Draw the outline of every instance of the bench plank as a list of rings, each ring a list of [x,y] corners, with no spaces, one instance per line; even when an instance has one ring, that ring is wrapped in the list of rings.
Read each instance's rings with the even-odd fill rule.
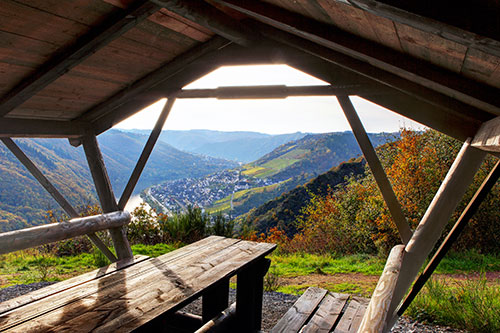
[[[364,298],[356,297],[352,297],[347,308],[341,318],[339,322],[334,331],[334,333],[355,333],[358,329],[362,320],[364,314],[368,305],[369,300]]]
[[[119,328],[120,332],[134,329],[165,312],[177,308],[200,295],[202,291],[221,280],[234,274],[251,263],[274,250],[275,245],[220,238],[213,238],[195,251],[175,251],[160,257],[148,260],[100,279],[88,282],[85,287],[70,291],[66,297],[56,299],[56,305],[37,302],[27,305],[26,308],[31,308],[31,320],[14,323],[13,330],[26,332],[35,331],[59,331],[86,332],[92,330],[96,332],[109,332]],[[50,308],[41,315],[39,309],[37,315],[34,308],[40,309],[44,305]],[[7,317],[0,320],[11,318]]]
[[[342,311],[347,302],[349,298],[349,294],[339,294],[327,293],[316,312],[307,325],[303,328],[302,333],[311,333],[315,332],[320,333],[329,333],[335,325],[338,320],[338,318],[342,315]]]
[[[286,332],[298,332],[314,311],[323,299],[327,292],[326,290],[314,287],[309,287],[306,291],[292,307],[285,314],[271,331],[271,333]]]

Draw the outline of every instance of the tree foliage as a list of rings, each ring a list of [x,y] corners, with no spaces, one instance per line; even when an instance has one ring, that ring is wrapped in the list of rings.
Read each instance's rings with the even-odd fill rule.
[[[385,254],[395,245],[401,242],[391,216],[376,185],[373,175],[368,169],[362,177],[352,177],[346,182],[332,189],[324,196],[311,195],[310,201],[302,210],[302,214],[297,220],[299,231],[287,245],[288,249],[298,249],[303,251],[348,253],[359,252],[379,252]],[[382,163],[411,228],[415,229],[440,186],[461,146],[460,142],[432,130],[421,132],[401,130],[401,140],[385,145],[377,150]],[[500,252],[500,210],[500,186],[497,184],[470,222],[468,227],[455,246],[456,249],[475,248],[481,251]],[[450,220],[448,230],[459,216],[472,196],[496,161],[493,157],[486,159],[462,201]]]

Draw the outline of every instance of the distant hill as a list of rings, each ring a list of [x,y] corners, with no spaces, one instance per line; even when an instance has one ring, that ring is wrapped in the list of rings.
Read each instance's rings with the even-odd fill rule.
[[[5,146],[0,142],[0,231],[12,230],[32,225],[37,225],[45,222],[44,215],[47,210],[60,208],[55,202]],[[82,148],[73,148],[65,139],[14,139],[21,148],[74,206],[96,202],[94,188]],[[236,166],[236,163],[204,156],[200,156],[180,151],[162,142],[158,142],[136,188],[136,193],[147,187],[168,180],[189,177],[200,177],[217,171]],[[97,138],[99,142],[116,196],[120,196],[131,172],[147,139],[144,135],[123,132],[111,129]]]
[[[342,163],[338,166],[333,168],[327,172],[320,175],[303,185],[299,186],[280,196],[263,204],[255,209],[251,210],[248,214],[244,216],[244,223],[254,228],[259,233],[266,232],[271,228],[277,226],[284,230],[290,235],[294,234],[297,230],[293,223],[300,214],[301,209],[310,201],[310,192],[319,195],[326,195],[329,187],[333,188],[339,184],[343,183],[347,177],[364,173],[365,169],[365,163],[364,158],[361,157]]]
[[[307,135],[299,132],[287,134],[273,135],[255,132],[249,132],[245,131],[237,132],[230,132],[206,130],[163,130],[160,136],[160,140],[169,144],[178,149],[189,152],[246,163],[253,161],[270,152],[277,147],[290,141],[297,140]],[[149,134],[151,130],[126,130],[134,133]]]
[[[243,166],[243,174],[261,178],[269,178],[276,181],[281,181],[304,174],[312,177],[328,171],[331,167],[362,154],[352,132],[335,132],[337,133],[314,134],[310,134],[300,139],[280,146],[268,154],[262,157],[256,161]],[[372,133],[368,135],[374,147],[396,139],[396,134],[386,133]]]

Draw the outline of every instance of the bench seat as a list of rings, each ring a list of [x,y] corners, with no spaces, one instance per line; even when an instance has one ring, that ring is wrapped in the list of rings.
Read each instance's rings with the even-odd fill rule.
[[[368,298],[355,297],[345,294],[333,293],[323,289],[314,287],[310,287],[306,291],[284,315],[271,331],[271,333],[314,332],[328,333],[329,332],[357,332],[369,302]]]
[[[275,244],[259,243],[212,236],[156,258],[137,257],[132,261],[115,264],[82,275],[0,304],[0,331],[13,332],[110,332],[127,332],[138,328],[158,317],[173,313],[200,296],[204,296],[204,309],[222,311],[227,305],[227,299],[221,303],[220,298],[227,297],[227,291],[218,297],[215,291],[229,287],[229,277],[238,274],[238,292],[237,305],[246,313],[252,313],[244,306],[248,303],[258,303],[259,292],[247,291],[250,286],[260,287],[263,283],[248,277],[258,271],[261,281],[267,268],[262,269],[265,256],[274,250]],[[247,320],[260,321],[259,314],[255,315]],[[219,308],[215,309],[209,304],[216,304]],[[262,302],[262,292],[260,292],[260,302]]]

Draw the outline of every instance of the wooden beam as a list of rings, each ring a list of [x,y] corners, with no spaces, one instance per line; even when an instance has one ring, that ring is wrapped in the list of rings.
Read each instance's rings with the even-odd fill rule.
[[[483,123],[472,141],[472,146],[486,151],[500,153],[500,116],[493,119]]]
[[[486,155],[486,152],[480,150],[472,147],[469,139],[464,144],[455,161],[448,172],[440,187],[409,242],[406,246],[401,270],[389,311],[388,319],[390,324],[387,326],[391,328],[397,318],[396,310],[408,289],[415,279],[420,269],[431,251],[440,237],[452,214],[464,195]]]
[[[200,58],[223,48],[232,43],[221,37],[215,37],[205,43],[195,47],[177,57],[163,66],[138,80],[128,87],[122,90],[107,100],[94,107],[77,119],[83,121],[95,122],[99,119],[111,113],[117,108],[134,99],[141,100],[142,107],[145,107],[164,97],[163,93],[150,93],[151,90],[162,83],[167,82],[174,76],[191,64]],[[127,112],[124,116],[117,116],[117,122],[124,119],[132,114]],[[136,108],[134,112],[138,111],[142,108]],[[122,109],[118,112],[122,114]]]
[[[0,137],[33,137],[56,138],[76,138],[82,136],[86,125],[84,122],[72,121],[41,120],[14,118],[0,118]]]
[[[118,211],[118,208],[109,179],[101,152],[95,135],[91,134],[88,134],[82,137],[82,142],[89,167],[101,205],[103,212],[108,213]],[[117,227],[109,229],[109,231],[119,260],[134,257],[127,239],[125,229],[121,227]]]
[[[413,285],[412,288],[397,311],[397,315],[401,316],[409,306],[413,300],[417,295],[430,277],[441,261],[446,255],[467,225],[469,221],[476,212],[483,201],[496,183],[500,176],[500,159],[495,165],[483,182],[449,233],[424,270]]]
[[[240,22],[227,15],[205,1],[195,0],[150,0],[159,6],[163,7],[187,19],[207,28],[217,34],[238,44],[245,46],[252,46],[257,40],[256,33],[248,29],[245,25],[241,25]]]
[[[439,21],[412,13],[400,8],[374,0],[334,0],[342,3],[378,16],[386,18],[394,22],[400,23],[417,29],[423,31],[440,36],[449,40],[487,53],[495,56],[500,57],[500,42],[491,38],[480,36],[472,32],[458,28],[448,24],[443,23]]]
[[[125,207],[135,187],[144,168],[155,145],[161,133],[162,129],[175,101],[175,98],[169,98],[162,111],[148,139],[137,163],[123,192],[120,198],[118,205],[118,210],[123,210]]]
[[[55,187],[43,174],[15,143],[11,138],[1,138],[1,140],[16,157],[28,170],[38,182],[39,182],[64,210],[70,218],[77,218],[79,215],[73,207]],[[95,233],[91,233],[87,235],[90,239],[103,253],[111,262],[117,261],[115,256]]]
[[[388,78],[381,75],[378,80],[370,78],[368,73],[364,76],[343,66],[341,59],[349,64],[350,58],[343,56],[347,59],[337,58],[333,51],[306,41],[302,44],[297,36],[293,41],[287,40],[292,43],[293,47],[280,46],[282,59],[289,65],[327,82],[335,85],[338,77],[345,76],[344,80],[361,81],[371,85],[383,84],[392,90],[391,94],[372,95],[358,94],[362,97],[395,112],[441,132],[463,141],[470,137],[475,135],[483,120],[491,119],[491,116],[478,109],[469,110],[469,106],[432,91],[428,94],[426,88],[401,79],[399,86],[387,85],[379,79],[389,80],[395,76],[387,72]],[[366,67],[365,71],[369,72],[370,68]],[[451,111],[450,107],[458,107]],[[419,95],[418,90],[424,95]],[[380,70],[373,68],[375,72]],[[448,99],[450,102],[446,105]]]
[[[390,183],[372,144],[348,96],[338,96],[337,98],[342,109],[348,121],[365,158],[366,159],[389,210],[396,226],[403,244],[407,244],[412,236],[412,232]]]
[[[382,45],[357,37],[334,26],[318,22],[301,15],[261,1],[227,0],[214,0],[220,3],[269,25],[349,56],[362,61],[407,80],[429,88],[468,104],[500,116],[500,103],[497,97],[500,93],[498,89],[466,79],[458,74],[448,71],[419,59],[395,51]]]
[[[122,10],[112,17],[104,21],[102,25],[93,29],[87,34],[80,38],[72,45],[59,51],[55,57],[51,59],[43,65],[33,74],[24,80],[0,99],[0,116],[7,114],[23,103],[61,76],[103,47],[160,9],[160,7],[147,0],[137,0],[129,6],[126,10]]]
[[[390,330],[385,327],[389,308],[401,267],[404,251],[404,245],[396,245],[391,251],[386,262],[384,269],[379,279],[376,287],[373,293],[359,328],[358,327],[358,332],[382,333]]]
[[[387,89],[377,88],[359,84],[360,85],[336,86],[329,85],[307,86],[294,86],[276,85],[220,87],[213,89],[183,89],[174,96],[179,99],[184,98],[206,98],[229,99],[283,99],[294,96],[315,96],[356,95],[359,93],[372,94],[380,94],[387,93]]]
[[[470,105],[464,103],[452,97],[443,94],[431,89],[427,86],[421,85],[384,70],[376,67],[368,63],[323,46],[317,44],[289,33],[284,32],[266,25],[256,23],[255,29],[260,31],[262,35],[271,39],[279,43],[288,45],[292,47],[320,58],[344,69],[355,73],[361,76],[383,84],[396,90],[448,110],[448,112],[460,114],[471,119],[482,119],[486,120],[491,118],[491,114]]]
[[[129,223],[131,218],[129,213],[121,211],[122,212],[116,212],[80,218],[76,218],[69,221],[49,224],[10,232],[0,233],[0,254],[12,252],[54,242],[107,229],[120,227]]]

